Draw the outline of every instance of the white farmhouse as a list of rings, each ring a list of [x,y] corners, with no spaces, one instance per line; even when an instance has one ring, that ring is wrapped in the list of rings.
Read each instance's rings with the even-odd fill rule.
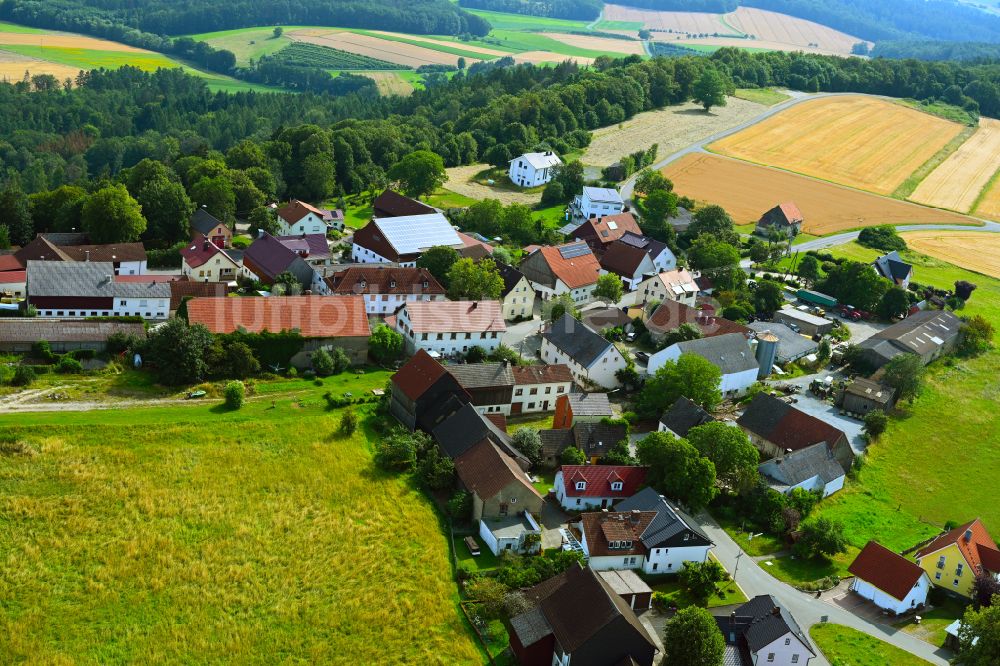
[[[135,276],[115,276],[113,262],[65,262],[32,260],[27,262],[26,279],[27,303],[36,308],[39,316],[66,318],[139,316],[147,320],[166,320],[170,311],[171,288],[168,276],[158,281],[154,275],[150,281],[135,281]]]
[[[673,269],[661,272],[640,282],[637,287],[635,304],[647,303],[654,300],[662,302],[668,300],[675,301],[691,307],[695,306],[699,289],[694,277],[691,273],[684,269]]]
[[[818,442],[809,446],[769,460],[759,465],[759,472],[773,489],[786,494],[798,487],[811,492],[821,492],[824,498],[844,488],[845,471],[826,442]]]
[[[546,184],[554,178],[556,168],[562,164],[561,159],[551,151],[526,153],[510,161],[509,172],[510,179],[515,185],[528,188]]]
[[[583,187],[583,192],[574,199],[572,206],[577,216],[586,219],[621,214],[624,209],[624,202],[620,194],[617,190],[610,188],[588,187]]]
[[[875,605],[896,615],[915,610],[925,606],[931,583],[927,574],[920,566],[889,550],[875,541],[869,541],[849,567],[849,572],[855,576],[850,589],[863,598],[872,601]]]
[[[648,471],[647,467],[619,465],[563,465],[556,474],[553,483],[559,503],[566,511],[577,511],[609,508],[617,502],[632,497],[645,482]]]
[[[725,641],[727,658],[731,651],[736,660],[731,663],[782,666],[805,666],[816,654],[808,638],[788,611],[772,595],[759,595],[738,607],[727,616],[717,617],[716,621]],[[748,654],[749,660],[741,657]]]
[[[499,301],[409,301],[392,317],[387,318],[386,323],[395,328],[403,335],[407,352],[412,353],[419,349],[445,356],[455,356],[466,353],[475,345],[492,354],[499,347],[502,334],[506,329]]]
[[[517,366],[510,367],[514,377],[514,386],[510,414],[515,415],[551,411],[555,409],[558,396],[570,393],[573,385],[573,376],[568,366],[561,364]]]
[[[280,229],[278,236],[296,236],[306,234],[325,234],[331,230],[343,231],[344,227],[344,217],[342,211],[321,209],[296,199],[292,199],[289,203],[277,210],[277,222]]]
[[[682,354],[694,354],[700,356],[717,366],[721,370],[720,390],[724,397],[741,396],[758,380],[759,365],[746,337],[740,333],[730,333],[717,336],[676,343],[652,355],[648,363],[648,374],[653,375],[668,361],[677,361]]]
[[[550,364],[564,364],[569,367],[575,380],[580,383],[588,382],[604,387],[616,387],[620,383],[615,373],[626,367],[626,361],[616,347],[602,336],[594,332],[567,313],[542,332],[541,355],[543,362]]]

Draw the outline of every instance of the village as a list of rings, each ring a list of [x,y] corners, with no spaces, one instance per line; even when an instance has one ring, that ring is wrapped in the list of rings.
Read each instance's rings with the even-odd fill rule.
[[[649,208],[655,182],[635,202],[613,187],[584,185],[565,210],[558,243],[511,247],[474,230],[463,231],[448,212],[388,188],[372,200],[372,217],[357,229],[345,227],[345,212],[295,200],[273,207],[276,224],[271,230],[232,227],[200,207],[193,216],[179,271],[150,268],[143,243],[97,244],[81,233],[45,233],[0,260],[0,288],[7,297],[0,323],[0,351],[32,360],[18,366],[10,383],[28,388],[39,371],[81,375],[113,356],[130,368],[166,372],[171,352],[183,356],[188,332],[202,327],[222,345],[219,376],[246,379],[235,367],[319,377],[375,363],[393,370],[388,385],[365,396],[384,404],[383,441],[370,441],[376,463],[393,470],[415,471],[435,503],[447,514],[456,577],[470,622],[484,642],[500,622],[516,664],[654,664],[663,656],[665,639],[690,636],[701,618],[686,609],[708,609],[730,665],[826,663],[804,628],[823,620],[873,634],[937,664],[958,646],[960,613],[944,630],[948,640],[937,646],[901,630],[884,637],[882,627],[915,622],[938,607],[958,608],[1000,583],[1000,550],[974,511],[900,553],[872,539],[846,562],[846,575],[809,575],[848,553],[841,524],[825,518],[805,520],[851,482],[900,402],[912,401],[925,365],[945,362],[993,337],[957,310],[974,288],[946,293],[920,286],[921,275],[892,249],[870,263],[844,262],[793,245],[805,219],[794,202],[775,202],[742,237],[713,207],[677,211],[650,235],[638,208]],[[563,164],[553,152],[525,154],[510,161],[509,180],[520,188],[550,184]],[[856,282],[864,298],[849,300],[819,291],[822,272]],[[228,382],[225,400],[240,408],[244,384]],[[348,406],[356,396],[346,393],[327,400]],[[291,338],[288,354],[267,352]],[[777,544],[763,552],[753,540]]]

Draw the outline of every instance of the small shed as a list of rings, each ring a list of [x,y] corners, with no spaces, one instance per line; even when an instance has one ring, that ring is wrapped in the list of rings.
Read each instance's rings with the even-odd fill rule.
[[[818,335],[823,335],[829,332],[834,327],[834,321],[821,317],[787,306],[774,314],[774,320],[778,322],[797,327],[801,333],[811,336]]]
[[[879,383],[863,378],[858,378],[844,388],[842,406],[845,411],[851,414],[862,416],[873,410],[880,410],[886,413],[894,404],[895,393],[894,389]]]
[[[597,572],[613,591],[621,597],[629,606],[633,610],[638,612],[651,607],[652,590],[633,570],[614,570]]]

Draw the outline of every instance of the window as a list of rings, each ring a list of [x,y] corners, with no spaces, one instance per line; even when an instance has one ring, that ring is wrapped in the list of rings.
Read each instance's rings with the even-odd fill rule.
[[[621,491],[623,486],[623,483],[619,481],[612,482],[611,487],[612,491]]]
[[[514,395],[517,396],[522,396],[523,394],[523,389],[519,388],[517,389],[515,389]]]
[[[515,497],[511,497],[510,499],[510,503],[513,504],[517,502],[517,498]]]
[[[564,392],[565,388],[566,387],[560,386],[558,387],[557,388],[557,393],[561,394],[562,393]]]
[[[121,300],[119,304],[121,305],[119,306],[124,306],[126,305],[126,301],[125,300]]]
[[[457,333],[451,333],[451,340],[456,340],[457,338]]]
[[[943,569],[945,564],[946,559],[943,555],[939,557],[937,564],[937,568],[939,569]]]
[[[538,391],[538,389],[536,388],[531,388],[529,391],[529,395],[537,395]]]
[[[790,645],[790,638],[787,638],[786,636],[784,644],[787,646]]]
[[[956,587],[959,585],[959,581],[958,579],[954,579],[953,582],[953,586]]]
[[[653,563],[652,570],[655,571],[658,569],[658,563]]]
[[[799,659],[799,654],[793,654],[791,658],[791,663],[795,664],[798,663]]]
[[[940,572],[936,572],[938,573],[935,573],[935,580],[936,580],[940,581],[942,576]]]
[[[956,568],[956,573],[955,575],[960,577],[963,573],[964,565],[961,563],[959,563]]]
[[[775,653],[768,653],[767,660],[769,662],[774,662],[775,658]]]
[[[575,485],[577,491],[578,490],[585,490],[586,488],[586,482],[584,481],[577,481]]]
[[[547,395],[551,393],[551,387],[545,387],[544,393]]]
[[[442,333],[438,333],[437,336],[437,340],[443,340],[443,335]]]
[[[534,409],[536,403],[532,402],[528,404],[528,409]]]
[[[428,335],[427,333],[423,333],[422,335],[421,333],[421,340],[425,340],[424,341],[428,340]]]
[[[629,563],[629,558],[627,557],[626,556],[623,560],[623,565],[627,566]]]

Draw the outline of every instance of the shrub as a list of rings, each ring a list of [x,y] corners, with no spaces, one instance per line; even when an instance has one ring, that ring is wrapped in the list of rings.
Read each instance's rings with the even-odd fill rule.
[[[469,363],[483,363],[487,358],[487,354],[484,348],[478,345],[470,348],[466,355],[465,360]]]
[[[416,447],[415,438],[409,433],[402,430],[398,430],[388,436],[383,438],[375,443],[374,459],[377,464],[385,469],[405,471],[412,470],[416,463]]]
[[[77,349],[79,350],[74,350],[68,353],[68,355],[77,360],[89,360],[95,358],[96,352],[92,349]]]
[[[348,409],[342,414],[339,426],[340,433],[348,436],[353,435],[357,428],[359,419],[356,413],[352,409]]]
[[[60,374],[83,374],[83,369],[82,364],[77,360],[67,355],[62,357],[55,366],[55,371]]]
[[[469,519],[472,509],[471,495],[467,492],[463,491],[457,491],[448,501],[446,506],[447,512],[452,518],[462,521]]]
[[[229,410],[238,410],[244,405],[245,399],[245,385],[240,381],[231,381],[225,385],[224,391],[225,405]]]
[[[337,347],[332,350],[331,355],[333,366],[334,374],[340,374],[350,367],[350,359],[346,353],[342,348]]]
[[[38,340],[31,345],[31,353],[32,357],[38,359],[46,361],[52,361],[54,357],[49,342],[45,340]]]
[[[864,420],[864,433],[872,440],[877,440],[885,430],[888,424],[888,419],[885,413],[880,410],[872,410],[865,415]]]
[[[37,376],[33,368],[26,366],[18,366],[15,370],[10,383],[15,386],[27,386],[34,382]]]

